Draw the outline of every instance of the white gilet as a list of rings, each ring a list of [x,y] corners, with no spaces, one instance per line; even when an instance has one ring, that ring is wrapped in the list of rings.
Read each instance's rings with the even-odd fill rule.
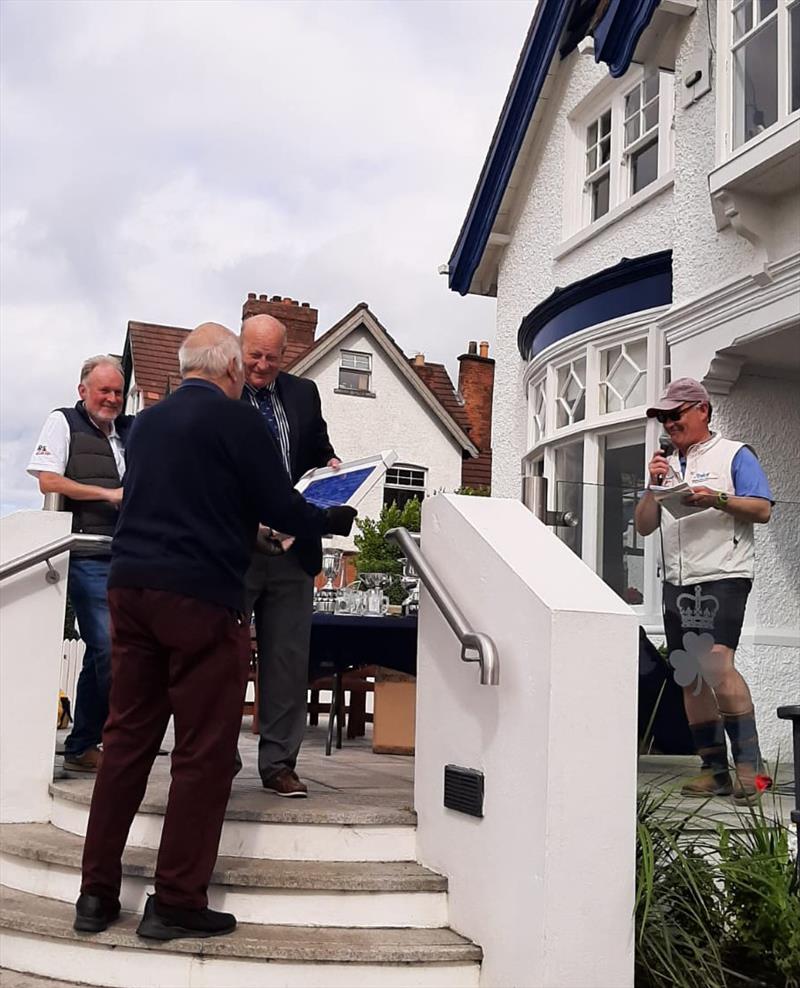
[[[753,524],[735,519],[724,511],[710,508],[681,519],[675,519],[665,510],[660,511],[665,580],[675,586],[729,578],[754,578],[754,537]],[[722,438],[719,434],[713,433],[710,438],[689,448],[687,452],[685,473],[681,479],[680,454],[676,451],[667,459],[672,469],[663,486],[675,486],[683,480],[692,486],[704,486],[731,495],[735,494],[732,472],[733,459],[744,444]]]

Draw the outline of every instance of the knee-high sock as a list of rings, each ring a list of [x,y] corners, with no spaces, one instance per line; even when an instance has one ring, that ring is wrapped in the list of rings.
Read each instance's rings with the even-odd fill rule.
[[[695,749],[701,758],[703,770],[712,770],[715,774],[728,772],[728,764],[725,734],[722,720],[716,719],[711,721],[690,725]]]
[[[754,711],[752,706],[749,711],[739,714],[730,714],[721,712],[725,729],[730,740],[733,759],[736,766],[742,766],[750,768],[757,773],[763,773],[765,769],[760,750]]]

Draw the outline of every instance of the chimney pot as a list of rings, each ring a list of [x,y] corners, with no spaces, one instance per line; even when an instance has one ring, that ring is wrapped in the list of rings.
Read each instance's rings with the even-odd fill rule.
[[[282,301],[282,297],[278,295],[273,295],[270,301],[275,302],[280,302]]]
[[[266,294],[263,294],[259,295],[259,300],[262,301],[266,301],[268,300],[268,296]]]
[[[414,356],[413,361],[414,365],[420,367],[425,365],[425,357],[423,353],[418,353]]]
[[[309,308],[310,307],[310,303],[308,302],[302,302],[301,305],[301,307],[305,308]]]
[[[489,343],[486,341],[480,341],[480,357],[484,358],[488,358],[489,350]]]
[[[470,341],[468,345],[468,354],[473,355],[477,355],[477,345],[476,341]]]
[[[248,300],[255,300],[257,296],[256,297],[256,293],[248,293],[248,297],[247,295]]]

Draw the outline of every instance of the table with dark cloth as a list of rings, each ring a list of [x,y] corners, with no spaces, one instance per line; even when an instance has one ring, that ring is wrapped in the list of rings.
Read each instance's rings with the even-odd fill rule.
[[[416,675],[417,641],[417,616],[388,616],[374,617],[315,613],[312,619],[309,676],[311,682],[324,675],[332,675],[334,680],[333,698],[329,720],[326,753],[330,753],[332,743],[334,720],[337,724],[337,748],[341,747],[343,703],[342,676],[344,672],[366,666],[377,665],[412,675]]]

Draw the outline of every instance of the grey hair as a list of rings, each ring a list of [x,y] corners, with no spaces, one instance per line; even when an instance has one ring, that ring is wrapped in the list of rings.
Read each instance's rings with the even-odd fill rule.
[[[229,330],[226,334],[212,343],[199,345],[188,337],[181,346],[178,352],[179,365],[181,376],[185,377],[192,373],[198,373],[214,378],[223,377],[231,361],[235,361],[237,370],[241,371],[243,366],[240,340]]]
[[[80,383],[83,384],[95,368],[99,366],[110,366],[120,374],[124,378],[123,368],[119,359],[110,355],[96,355],[85,360],[81,368],[80,377]]]

